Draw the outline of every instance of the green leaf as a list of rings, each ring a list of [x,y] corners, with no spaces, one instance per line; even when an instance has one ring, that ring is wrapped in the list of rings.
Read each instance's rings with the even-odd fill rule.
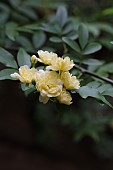
[[[105,84],[101,85],[98,89],[98,90],[101,94],[102,93],[103,96],[103,93],[107,91],[107,90],[112,88],[113,91],[113,89],[112,85],[108,84]]]
[[[75,57],[75,54],[73,54],[67,53],[63,55],[63,57],[67,57],[67,56],[75,62],[78,63],[80,63],[80,58],[79,57]]]
[[[32,30],[40,30],[41,28],[42,27],[38,24],[28,24],[30,25],[25,25],[21,27],[20,28]]]
[[[35,91],[37,89],[33,86],[35,85],[29,85],[29,86],[25,84],[21,84],[21,87],[27,97],[30,93],[31,93]]]
[[[29,89],[25,91],[25,96],[27,96],[37,90],[36,89],[34,86],[33,88],[29,88]]]
[[[34,32],[34,31],[24,27],[19,27],[18,26],[17,31],[22,32],[29,33],[33,34]]]
[[[64,6],[60,6],[57,11],[56,15],[56,19],[60,26],[63,27],[67,20],[68,15],[67,12],[66,8]]]
[[[92,65],[99,66],[103,64],[103,62],[96,59],[85,59],[85,61],[84,59],[82,63],[88,65]]]
[[[62,41],[62,39],[58,37],[54,36],[52,38],[51,36],[49,40],[52,42],[57,43],[61,43]]]
[[[1,70],[0,73],[0,80],[11,79],[9,80],[14,80],[14,78],[13,78],[9,75],[15,72],[19,72],[15,69],[3,69],[5,70]]]
[[[34,50],[33,46],[31,42],[27,37],[23,36],[20,36],[20,35],[16,37],[16,42],[17,42],[23,47],[24,47],[25,50],[29,52],[34,52]]]
[[[81,23],[78,28],[79,42],[82,49],[85,49],[83,48],[87,45],[89,36],[88,29],[86,25],[82,23]]]
[[[66,35],[66,37],[72,40],[76,40],[78,38],[78,34],[74,31],[72,32],[70,32],[70,33]]]
[[[113,97],[113,88],[108,88],[110,89],[106,89],[102,94],[106,96],[110,96]]]
[[[67,22],[63,28],[62,33],[63,31],[63,35],[70,33],[74,30],[74,24],[71,22]]]
[[[112,15],[113,13],[113,7],[111,8],[106,9],[101,13],[104,15]]]
[[[84,86],[80,87],[77,91],[82,98],[86,99],[88,97],[92,97],[97,99],[101,101],[106,104],[112,108],[113,108],[113,106],[106,100],[104,96],[102,96],[102,94],[98,91],[99,90],[95,88],[91,88],[87,86]]]
[[[5,32],[9,39],[13,41],[15,40],[15,36],[19,34],[18,33],[16,29],[17,28],[17,24],[13,22],[10,22],[6,24],[5,28]]]
[[[80,53],[80,48],[78,44],[73,40],[70,39],[66,37],[63,37],[62,40],[74,50],[79,53]]]
[[[102,47],[99,43],[91,43],[87,45],[85,49],[84,49],[82,54],[84,55],[88,55],[96,52],[100,50]]]
[[[94,37],[98,37],[100,34],[100,30],[97,26],[96,23],[89,23],[87,24],[89,32],[92,33]]]
[[[59,34],[61,30],[59,30],[59,28],[54,25],[44,24],[46,23],[42,24],[42,26],[41,30],[51,33],[55,34]]]
[[[101,95],[100,98],[101,101],[113,109],[113,106],[106,100],[104,96]]]
[[[5,66],[14,68],[18,68],[18,67],[13,55],[4,49],[0,47],[0,62],[5,65]]]
[[[0,23],[1,25],[5,23],[6,23],[7,20],[10,14],[10,9],[8,5],[5,4],[7,3],[0,3]]]
[[[18,6],[17,10],[21,13],[28,17],[29,18],[33,20],[37,20],[38,18],[38,17],[34,10],[26,6],[22,5],[20,6]]]
[[[30,68],[31,66],[30,55],[22,48],[20,48],[17,55],[17,58],[19,66],[28,65]]]
[[[40,31],[36,33],[33,35],[33,43],[35,48],[38,49],[44,44],[46,40],[46,36],[44,32],[42,31]]]
[[[15,10],[11,13],[13,20],[18,21],[24,24],[29,22],[29,19],[24,15],[20,13],[16,10]]]
[[[101,86],[101,83],[97,81],[93,81],[87,84],[88,87],[96,89]]]
[[[21,0],[9,0],[10,4],[15,8],[19,6],[21,2]]]
[[[96,99],[100,98],[100,96],[98,90],[96,89],[91,88],[87,86],[83,86],[81,87],[77,90],[81,97],[85,99],[90,96],[91,97],[98,98]]]
[[[111,34],[113,34],[113,29],[112,24],[111,26],[109,22],[109,24],[107,23],[97,23],[98,30],[99,29],[103,31],[107,32]]]
[[[100,67],[97,73],[103,76],[108,77],[109,75],[109,73],[113,73],[113,62],[109,63]]]

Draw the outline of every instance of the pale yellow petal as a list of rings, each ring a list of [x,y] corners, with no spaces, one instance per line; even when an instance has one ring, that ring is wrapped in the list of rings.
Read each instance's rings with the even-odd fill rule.
[[[49,98],[48,96],[44,96],[40,95],[39,97],[39,101],[43,103],[44,104],[46,104],[48,102]]]
[[[37,83],[36,82],[36,87],[39,92],[40,90],[40,93],[42,93],[47,96],[50,97],[55,97],[59,95],[61,93],[63,84],[62,80],[60,79],[60,75],[57,73],[53,71],[39,71],[39,74],[41,74],[41,76],[39,76],[39,79]]]
[[[68,71],[73,68],[74,64],[72,59],[71,61],[69,57],[65,57],[64,59],[60,57],[54,57],[52,61],[51,62],[51,69],[55,71]]]
[[[40,50],[38,52],[39,57],[38,61],[43,63],[47,65],[50,65],[53,58],[58,56],[56,55],[58,54],[51,52]]]
[[[64,84],[65,88],[70,89],[79,89],[80,85],[80,83],[78,79],[77,80],[76,76],[72,76],[69,72],[62,72],[61,74],[61,78]]]
[[[58,98],[57,99],[59,102],[60,103],[68,105],[72,104],[72,98],[69,92],[67,91],[66,90],[64,87],[60,95],[56,97]]]

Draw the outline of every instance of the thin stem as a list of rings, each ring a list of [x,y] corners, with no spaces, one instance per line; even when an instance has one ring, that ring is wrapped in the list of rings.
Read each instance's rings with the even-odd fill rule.
[[[98,75],[97,74],[87,70],[82,67],[79,66],[75,64],[74,67],[80,70],[83,74],[87,74],[100,79],[104,81],[113,85],[113,80],[110,79],[102,76]]]
[[[65,43],[63,43],[64,53],[65,55],[68,51],[68,49]]]

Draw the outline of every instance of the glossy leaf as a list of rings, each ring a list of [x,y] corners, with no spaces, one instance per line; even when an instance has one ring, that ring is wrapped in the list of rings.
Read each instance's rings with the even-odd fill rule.
[[[18,6],[17,10],[21,13],[23,14],[29,18],[33,20],[37,20],[38,18],[38,17],[36,13],[33,9],[23,5],[24,6],[20,5],[22,6]]]
[[[74,31],[72,32],[69,33],[69,35],[68,33],[66,37],[72,40],[76,40],[78,38],[78,34]]]
[[[46,40],[46,36],[44,32],[40,31],[36,33],[33,35],[33,43],[35,48],[38,49],[44,44]]]
[[[85,49],[84,49],[82,54],[84,55],[88,55],[96,52],[100,50],[102,47],[100,44],[96,43],[91,43],[87,45]]]
[[[10,14],[10,9],[8,5],[5,4],[7,3],[4,3],[0,2],[0,23],[1,25],[5,23],[7,20]]]
[[[68,15],[67,12],[66,8],[64,6],[60,6],[57,11],[56,15],[56,19],[60,26],[63,27],[67,20]]]
[[[42,24],[42,26],[41,30],[51,33],[55,34],[59,34],[60,30],[59,30],[53,25],[46,24]]]
[[[85,61],[84,59],[82,63],[86,65],[90,65],[99,66],[103,64],[103,61],[100,61],[96,59],[85,59]]]
[[[4,49],[0,47],[0,62],[5,65],[5,66],[14,68],[18,68],[18,67],[13,55]]]
[[[9,39],[13,41],[15,40],[15,37],[18,33],[16,29],[17,27],[17,23],[12,22],[8,22],[10,23],[7,23],[5,28],[5,32]]]
[[[9,0],[10,4],[15,8],[19,6],[21,2],[21,0]]]
[[[24,92],[27,97],[30,93],[31,93],[35,91],[36,89],[33,84],[32,86],[31,83],[28,87],[26,84],[21,84],[21,88]]]
[[[78,91],[81,97],[85,99],[86,98],[90,96],[90,97],[99,98],[100,98],[100,96],[98,90],[96,89],[91,88],[87,86],[84,86],[80,87],[80,89]]]
[[[80,48],[78,44],[73,40],[70,39],[66,37],[63,37],[62,40],[70,47],[74,50],[78,52],[79,54],[80,52]]]
[[[74,28],[74,26],[72,22],[67,22],[69,23],[66,23],[62,31],[64,36],[66,34],[67,34],[72,32]]]
[[[15,69],[8,69],[10,68],[2,70],[0,72],[0,80],[10,79],[11,80],[16,80],[9,75],[15,72],[19,72]]]
[[[16,42],[18,42],[26,51],[30,52],[34,52],[34,49],[32,44],[30,40],[25,36],[22,36],[20,35],[16,37]]]
[[[113,88],[110,88],[106,89],[103,93],[103,95],[108,96],[109,96],[113,97]]]
[[[92,97],[97,99],[101,101],[106,104],[112,108],[113,108],[113,107],[105,98],[98,90],[99,89],[93,88],[91,88],[87,86],[81,86],[83,87],[79,87],[81,88],[77,90],[80,96],[85,99],[88,97]]]
[[[113,91],[113,89],[112,85],[108,84],[105,84],[101,85],[98,89],[98,90],[101,94],[102,93],[103,96],[103,93],[107,91],[108,89],[112,89]]]
[[[93,82],[89,82],[87,85],[88,87],[96,89],[101,86],[101,82],[95,81],[91,81]]]
[[[29,65],[28,66],[30,67],[31,66],[30,55],[22,48],[20,48],[17,55],[17,58],[19,66]]]
[[[41,28],[42,27],[38,24],[28,24],[30,25],[26,25],[21,28],[25,29],[36,30],[40,30]]]
[[[85,49],[83,48],[87,45],[89,36],[88,29],[86,25],[82,23],[81,23],[78,28],[79,42],[82,49]]]
[[[49,40],[52,42],[57,43],[61,43],[62,41],[62,39],[58,37],[53,36],[53,38],[52,36]]]
[[[97,73],[103,76],[108,77],[109,75],[109,73],[113,73],[113,62],[106,64],[99,68]]]

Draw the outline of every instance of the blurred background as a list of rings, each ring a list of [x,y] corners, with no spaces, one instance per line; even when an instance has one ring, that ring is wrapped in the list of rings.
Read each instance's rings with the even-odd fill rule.
[[[100,105],[96,100],[92,99],[83,100],[77,95],[73,95],[73,102],[72,106],[66,106],[58,104],[53,104],[51,101],[44,105],[38,102],[38,96],[35,92],[27,96],[20,88],[20,84],[16,81],[4,80],[6,81],[0,81],[0,169],[14,169],[33,170],[37,169],[42,170],[85,170],[83,169],[92,170],[113,170],[113,110],[107,106]],[[58,38],[57,43],[54,43],[56,40],[51,39],[51,35],[54,31],[52,25],[56,11],[61,6],[65,6],[68,12],[69,20],[74,24],[65,29],[65,34],[72,37],[67,30],[77,29],[75,28],[81,21],[87,24],[91,37],[103,45],[103,47],[101,51],[93,55],[94,58],[103,59],[107,62],[111,62],[112,65],[108,66],[105,73],[106,75],[113,66],[113,45],[109,43],[113,40],[113,1],[109,0],[66,0],[19,0],[0,0],[0,46],[6,49],[16,57],[19,47],[23,47],[28,53],[33,54],[40,49],[57,52],[58,54],[62,54],[62,47]],[[45,24],[45,22],[50,24],[49,26],[45,25],[45,30],[39,30],[40,24]],[[0,71],[5,67],[0,63]],[[109,98],[110,101],[113,105],[113,99]],[[112,73],[109,77],[113,78]]]

